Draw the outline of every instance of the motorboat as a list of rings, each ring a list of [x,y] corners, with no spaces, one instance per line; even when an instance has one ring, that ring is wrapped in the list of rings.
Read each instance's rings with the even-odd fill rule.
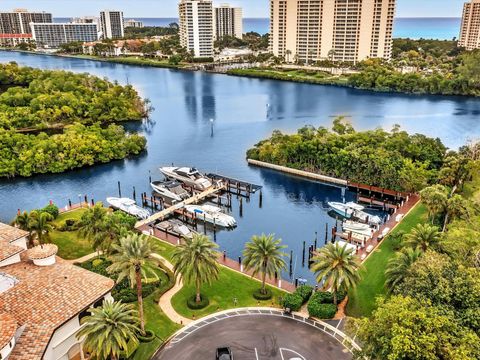
[[[342,225],[344,232],[348,233],[352,232],[363,236],[371,237],[373,233],[373,229],[371,228],[369,224],[365,224],[352,221],[345,221]]]
[[[346,218],[350,219],[355,211],[355,210],[346,204],[338,202],[328,202],[327,204],[338,214]]]
[[[355,210],[360,211],[364,210],[365,207],[357,203],[353,202],[348,202],[346,203],[345,204],[345,205]]]
[[[141,219],[146,219],[151,215],[150,211],[141,207],[136,204],[135,200],[127,198],[108,197],[106,200],[109,205],[114,208],[125,212],[130,215],[134,216]]]
[[[221,209],[215,206],[209,205],[186,205],[185,210],[189,213],[196,216],[199,219],[205,220],[206,222],[220,226],[229,228],[237,226],[236,220],[232,216],[222,213]]]
[[[167,179],[179,181],[189,186],[202,191],[207,189],[211,187],[212,183],[210,179],[200,173],[197,169],[193,168],[185,167],[163,167],[159,169]]]
[[[381,224],[382,223],[382,219],[378,216],[374,215],[372,215],[363,211],[354,211],[353,216],[358,219],[368,224],[377,226]]]
[[[169,220],[163,221],[155,225],[156,228],[160,230],[168,232],[176,236],[186,238],[192,238],[193,236],[196,232],[192,230],[187,226],[180,221],[177,221],[176,219],[173,219]]]
[[[150,184],[156,195],[160,196],[165,200],[172,202],[180,202],[190,197],[190,195],[182,186],[180,182],[176,181],[154,181]]]

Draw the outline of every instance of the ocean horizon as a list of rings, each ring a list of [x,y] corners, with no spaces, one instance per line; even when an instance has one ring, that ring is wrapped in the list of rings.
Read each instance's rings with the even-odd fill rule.
[[[425,18],[427,17],[409,18],[400,17],[395,19],[393,38],[407,38],[418,39],[422,38],[427,39],[450,40],[454,38],[458,38],[460,30],[461,18],[452,17],[446,18]],[[253,31],[262,34],[269,33],[269,18],[244,18],[243,22],[244,28],[244,32],[248,32]],[[143,22],[145,26],[166,26],[173,22],[178,22],[178,18],[135,18]],[[55,18],[55,22],[60,22],[69,21],[71,18]]]

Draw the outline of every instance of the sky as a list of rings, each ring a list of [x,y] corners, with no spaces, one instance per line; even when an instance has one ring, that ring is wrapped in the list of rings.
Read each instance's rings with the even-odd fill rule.
[[[178,0],[0,0],[0,11],[10,10],[16,8],[26,8],[30,10],[41,10],[52,12],[55,17],[69,17],[89,15],[95,15],[102,9],[113,9],[124,10],[124,17],[177,17],[177,8]],[[461,17],[463,2],[467,0],[397,0],[397,17]],[[268,8],[269,4],[269,0],[214,0],[214,4],[227,3],[243,7],[244,11],[244,17],[268,17],[269,13]]]

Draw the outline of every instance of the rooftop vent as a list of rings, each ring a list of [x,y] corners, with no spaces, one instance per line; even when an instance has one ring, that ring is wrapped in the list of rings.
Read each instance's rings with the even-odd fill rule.
[[[35,265],[40,266],[49,266],[55,264],[56,259],[55,258],[56,253],[57,255],[58,249],[57,245],[53,244],[44,244],[42,245],[38,245],[28,250],[28,256],[30,260],[32,260]]]
[[[5,273],[1,273],[0,271],[0,294],[6,291],[15,286],[18,282],[18,281],[16,278]]]

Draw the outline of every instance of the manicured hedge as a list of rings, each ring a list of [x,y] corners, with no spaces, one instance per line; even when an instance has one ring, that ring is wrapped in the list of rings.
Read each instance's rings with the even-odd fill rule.
[[[264,293],[263,294],[261,289],[254,290],[256,291],[253,293],[253,297],[257,300],[268,300],[272,298],[272,292],[270,289],[266,288],[266,292]]]
[[[139,341],[145,343],[153,341],[155,337],[156,336],[154,332],[148,329],[145,329],[145,335],[138,334],[137,337]]]
[[[311,316],[321,319],[330,319],[334,317],[336,313],[337,309],[336,305],[332,304],[318,303],[320,302],[310,300],[307,306],[310,317]]]
[[[55,219],[57,218],[59,214],[59,210],[57,206],[53,204],[50,204],[39,210],[40,212],[44,212],[48,213]]]
[[[303,285],[296,288],[295,293],[301,297],[303,303],[306,303],[312,294],[314,288],[312,287],[314,286],[307,285]]]
[[[301,296],[296,293],[291,293],[293,294],[288,294],[283,298],[283,302],[282,304],[284,308],[288,308],[292,311],[298,311],[301,307],[303,303],[303,300]]]

